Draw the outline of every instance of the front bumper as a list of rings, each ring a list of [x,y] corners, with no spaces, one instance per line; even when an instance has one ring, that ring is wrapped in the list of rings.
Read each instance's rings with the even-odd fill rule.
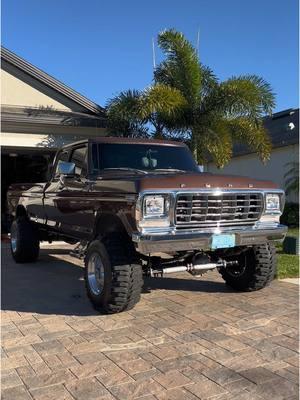
[[[192,231],[188,232],[178,231],[174,231],[171,233],[154,234],[137,233],[133,234],[132,238],[135,244],[137,251],[143,254],[156,253],[170,253],[178,251],[197,250],[202,250],[209,251],[211,247],[212,236],[216,233],[212,231],[208,232],[198,232]],[[278,241],[282,241],[285,237],[288,227],[279,224],[275,227],[257,228],[251,227],[243,229],[239,228],[227,230],[223,229],[220,233],[226,233],[235,234],[236,240],[236,246],[250,246],[267,242]]]

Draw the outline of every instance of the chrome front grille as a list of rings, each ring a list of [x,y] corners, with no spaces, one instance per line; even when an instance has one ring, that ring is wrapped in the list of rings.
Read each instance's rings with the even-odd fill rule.
[[[250,225],[255,223],[261,216],[263,209],[263,197],[262,193],[232,193],[231,192],[218,194],[208,193],[184,193],[177,195],[175,213],[175,223],[178,228],[197,226],[205,227],[224,226],[238,225],[245,224]]]

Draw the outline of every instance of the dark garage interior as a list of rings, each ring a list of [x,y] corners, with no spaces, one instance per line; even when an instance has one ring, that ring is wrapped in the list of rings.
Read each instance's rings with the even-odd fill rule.
[[[31,183],[44,182],[48,178],[55,153],[54,149],[31,149],[2,148],[1,161],[1,230],[2,234],[8,233],[11,221],[8,214],[7,205],[7,191],[10,185],[16,183]]]

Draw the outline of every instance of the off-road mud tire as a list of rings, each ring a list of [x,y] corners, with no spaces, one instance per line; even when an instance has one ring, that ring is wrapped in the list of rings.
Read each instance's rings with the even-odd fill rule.
[[[143,284],[142,266],[138,262],[133,245],[124,235],[114,233],[98,238],[89,244],[85,258],[85,283],[87,294],[95,309],[103,313],[110,314],[130,310],[139,302]],[[100,294],[95,294],[91,289],[88,278],[88,264],[90,258],[95,252],[99,254],[104,268],[104,286]]]
[[[10,244],[12,256],[17,263],[26,263],[33,262],[37,260],[39,255],[39,241],[38,234],[37,230],[27,217],[23,216],[13,221],[11,228],[11,242]],[[13,242],[13,238],[16,238],[15,242]]]
[[[253,247],[246,251],[245,255],[247,260],[246,266],[242,274],[235,277],[230,274],[226,268],[221,268],[220,273],[227,284],[234,289],[240,291],[254,291],[259,290],[270,284],[276,273],[276,249],[274,245],[270,243],[265,243],[265,244],[253,246]]]

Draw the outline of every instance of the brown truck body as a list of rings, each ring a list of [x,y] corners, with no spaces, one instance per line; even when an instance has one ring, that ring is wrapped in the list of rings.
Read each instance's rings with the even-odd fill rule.
[[[195,276],[217,268],[226,282],[236,290],[250,291],[260,289],[271,283],[276,271],[276,263],[274,242],[284,240],[287,228],[281,224],[279,219],[284,207],[284,192],[271,182],[246,177],[218,175],[200,172],[187,147],[182,143],[164,141],[110,138],[101,138],[74,143],[59,150],[54,161],[52,176],[48,182],[32,184],[17,184],[10,187],[8,193],[9,210],[14,219],[11,228],[11,251],[16,262],[32,262],[38,259],[40,241],[62,240],[77,245],[72,254],[84,259],[85,266],[84,270],[87,294],[96,309],[108,313],[114,313],[130,309],[139,301],[143,283],[143,275],[154,276],[175,272],[188,272]]]
[[[57,155],[54,165],[53,175],[49,182],[33,184],[16,184],[11,186],[8,192],[8,201],[11,214],[15,217],[25,213],[33,223],[37,225],[41,233],[41,238],[59,239],[59,236],[73,240],[91,240],[101,228],[109,229],[121,224],[129,236],[136,236],[139,232],[136,219],[136,206],[138,197],[143,193],[176,193],[187,192],[195,193],[223,191],[227,193],[238,191],[242,193],[263,192],[279,193],[283,198],[283,194],[273,182],[254,179],[247,177],[219,175],[197,172],[180,172],[159,174],[151,171],[146,175],[141,175],[122,171],[114,170],[101,176],[93,177],[88,175],[72,179],[65,179],[64,184],[55,173],[55,169],[58,157]],[[167,141],[111,138],[103,138],[94,140],[80,142],[62,148],[70,153],[73,149],[87,144],[89,152],[92,143],[145,144],[172,147],[186,147],[182,143]],[[194,238],[196,227],[202,234],[204,229],[200,222],[191,232]],[[238,228],[234,221],[231,227]]]

